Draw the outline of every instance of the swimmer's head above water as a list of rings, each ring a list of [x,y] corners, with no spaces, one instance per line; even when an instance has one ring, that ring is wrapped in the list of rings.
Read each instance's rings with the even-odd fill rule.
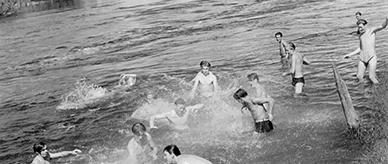
[[[361,34],[365,32],[365,25],[367,25],[367,21],[363,19],[359,19],[356,24],[357,24],[358,28],[358,33]]]
[[[177,157],[181,155],[181,153],[178,147],[177,146],[172,144],[167,146],[163,149],[164,157],[167,161],[168,164],[172,164],[177,163]]]
[[[33,145],[33,149],[35,153],[40,155],[44,158],[49,158],[49,154],[47,150],[47,145],[43,142],[38,142],[40,143],[36,143]]]
[[[207,61],[204,60],[200,62],[201,71],[205,76],[209,74],[209,70],[211,66],[211,64]]]
[[[357,20],[360,20],[361,18],[361,14],[362,16],[361,12],[357,11],[355,14]]]
[[[176,106],[176,110],[180,110],[178,112],[181,110],[183,110],[186,104],[185,100],[181,98],[177,98],[179,99],[176,99],[174,103]]]
[[[135,134],[137,136],[143,136],[141,135],[145,134],[146,130],[146,127],[144,126],[145,125],[139,122],[138,122],[133,125],[131,131],[132,129],[133,134]]]
[[[277,32],[276,34],[275,32],[275,37],[278,42],[280,42],[282,38],[283,34],[281,32]]]
[[[295,50],[296,49],[296,45],[292,42],[288,42],[290,49],[291,50]]]

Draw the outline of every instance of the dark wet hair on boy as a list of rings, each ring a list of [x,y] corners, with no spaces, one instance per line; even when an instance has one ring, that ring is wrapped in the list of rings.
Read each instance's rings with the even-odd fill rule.
[[[294,50],[296,49],[296,45],[292,42],[288,42],[289,46]]]
[[[258,82],[259,81],[259,77],[257,73],[251,73],[247,75],[248,80],[251,81],[255,80],[255,78]]]
[[[233,96],[234,98],[234,99],[238,100],[238,99],[246,97],[248,94],[244,89],[241,88],[239,89],[235,92]]]
[[[281,38],[283,35],[281,32],[277,32],[276,34],[275,32],[275,36],[280,35]]]
[[[132,127],[132,131],[134,134],[139,136],[140,135],[140,131],[146,132],[144,131],[146,131],[146,127],[144,126],[145,125],[139,122],[135,123]]]
[[[175,154],[173,155],[177,156],[181,155],[181,153],[179,149],[176,145],[173,144],[166,146],[163,150],[164,153],[165,151],[169,153],[170,154]]]
[[[367,23],[367,21],[363,19],[359,19],[356,24],[358,25],[361,24],[366,25]]]
[[[357,15],[361,16],[362,15],[361,12],[358,11],[354,14]]]
[[[202,60],[200,63],[200,67],[207,66],[207,67],[211,67],[211,65],[208,61]]]
[[[35,143],[33,146],[33,149],[35,153],[41,154],[41,153],[43,149],[46,145],[44,142],[37,142],[39,143]]]

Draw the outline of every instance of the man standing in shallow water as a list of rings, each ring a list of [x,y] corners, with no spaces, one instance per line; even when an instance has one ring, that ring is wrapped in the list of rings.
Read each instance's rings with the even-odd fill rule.
[[[387,27],[388,23],[388,16],[385,21],[381,26],[375,27],[366,27],[367,23],[367,21],[363,19],[359,19],[357,22],[358,27],[360,44],[358,48],[354,51],[344,56],[344,58],[348,58],[358,53],[360,53],[358,65],[357,77],[359,81],[359,82],[363,82],[364,73],[367,67],[369,67],[369,77],[371,81],[375,84],[378,84],[378,81],[376,77],[377,57],[375,51],[375,33]]]
[[[204,97],[209,98],[216,95],[218,90],[218,85],[216,76],[211,72],[209,70],[211,66],[211,64],[207,61],[201,61],[200,64],[201,70],[196,76],[193,80],[194,81],[194,85],[191,92],[190,97],[193,98],[194,98],[196,91],[199,85],[199,94]]]
[[[275,37],[279,44],[280,57],[281,57],[282,68],[286,68],[290,65],[289,62],[290,57],[289,56],[288,51],[289,47],[288,43],[284,40],[282,38],[283,34],[281,32],[277,32],[276,34],[275,32]]]

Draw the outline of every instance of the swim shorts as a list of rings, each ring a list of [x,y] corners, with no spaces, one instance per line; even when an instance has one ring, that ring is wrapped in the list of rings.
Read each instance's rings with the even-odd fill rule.
[[[273,130],[273,125],[271,121],[270,120],[266,120],[264,121],[260,121],[255,123],[256,131],[259,133],[269,132]]]
[[[297,83],[301,83],[305,84],[305,82],[304,77],[296,78],[293,77],[292,80],[292,84],[294,87]]]

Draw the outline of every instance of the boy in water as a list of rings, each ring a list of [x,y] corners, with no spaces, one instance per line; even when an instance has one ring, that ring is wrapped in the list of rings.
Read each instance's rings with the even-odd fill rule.
[[[289,65],[289,60],[290,58],[288,52],[289,47],[288,43],[284,40],[282,38],[283,34],[281,32],[277,32],[276,34],[275,32],[275,37],[279,44],[280,55],[281,59],[282,66],[283,68],[287,68]]]
[[[196,91],[199,85],[199,93],[200,95],[205,97],[208,98],[216,95],[218,89],[218,85],[216,76],[211,72],[209,70],[211,66],[211,64],[207,61],[201,61],[200,63],[201,71],[197,74],[193,80],[194,81],[194,85],[191,92],[190,97],[193,98],[194,98]]]
[[[36,142],[33,146],[34,154],[35,152],[36,156],[32,162],[31,164],[50,164],[50,162],[49,161],[54,158],[64,157],[65,156],[72,155],[76,155],[82,152],[78,149],[74,149],[73,151],[66,151],[55,153],[49,153],[47,150],[47,146],[45,143],[41,142],[37,143]]]
[[[248,81],[248,82],[251,86],[252,87],[255,89],[256,93],[256,97],[272,98],[266,93],[266,92],[264,88],[259,82],[259,77],[257,73],[251,73],[247,75]],[[264,104],[263,107],[267,109],[268,109],[268,104]]]
[[[289,42],[290,47],[290,51],[289,52],[291,55],[291,67],[289,71],[290,72],[287,72],[283,73],[283,77],[284,76],[291,74],[292,76],[292,84],[295,88],[295,96],[301,95],[303,87],[305,83],[304,77],[303,74],[303,64],[309,65],[311,63],[305,59],[303,54],[300,53],[295,50],[296,48],[295,44],[291,42]]]
[[[233,97],[244,106],[240,109],[242,110],[245,109],[249,110],[254,120],[255,124],[255,132],[261,133],[268,132],[272,131],[273,130],[272,119],[273,119],[272,110],[274,105],[274,101],[272,98],[260,97],[257,98],[248,96],[248,93],[243,89],[239,89],[234,93]],[[264,103],[268,103],[268,109],[264,108]]]
[[[359,82],[363,82],[364,73],[367,67],[369,67],[369,77],[371,81],[375,84],[378,84],[378,81],[376,77],[377,58],[375,50],[375,38],[376,32],[377,32],[387,27],[388,21],[388,16],[385,21],[381,26],[375,27],[366,27],[367,23],[367,21],[363,19],[359,19],[357,22],[359,34],[359,38],[360,42],[359,47],[354,51],[344,56],[344,58],[348,58],[358,53],[360,53],[358,65],[357,77],[359,81]]]
[[[146,127],[141,123],[135,123],[132,127],[132,131],[134,135],[134,137],[129,141],[127,146],[128,154],[128,161],[132,164],[144,164],[151,163],[157,158],[156,154],[157,152],[157,148],[154,143],[150,134],[146,132]]]
[[[165,147],[163,151],[164,155],[164,157],[167,161],[167,164],[212,164],[211,162],[205,159],[195,155],[191,155],[181,154],[180,150],[179,149],[176,145],[169,145]]]
[[[178,98],[175,102],[176,107],[175,108],[175,109],[169,112],[168,112],[153,116],[151,116],[150,121],[150,128],[157,128],[154,124],[155,120],[160,119],[167,119],[174,129],[179,130],[184,130],[188,128],[187,122],[189,114],[193,111],[201,108],[205,105],[201,104],[199,104],[192,106],[186,106],[186,102],[181,98]]]
[[[356,19],[357,21],[361,19],[361,14],[362,16],[361,12],[357,11],[355,14]]]

